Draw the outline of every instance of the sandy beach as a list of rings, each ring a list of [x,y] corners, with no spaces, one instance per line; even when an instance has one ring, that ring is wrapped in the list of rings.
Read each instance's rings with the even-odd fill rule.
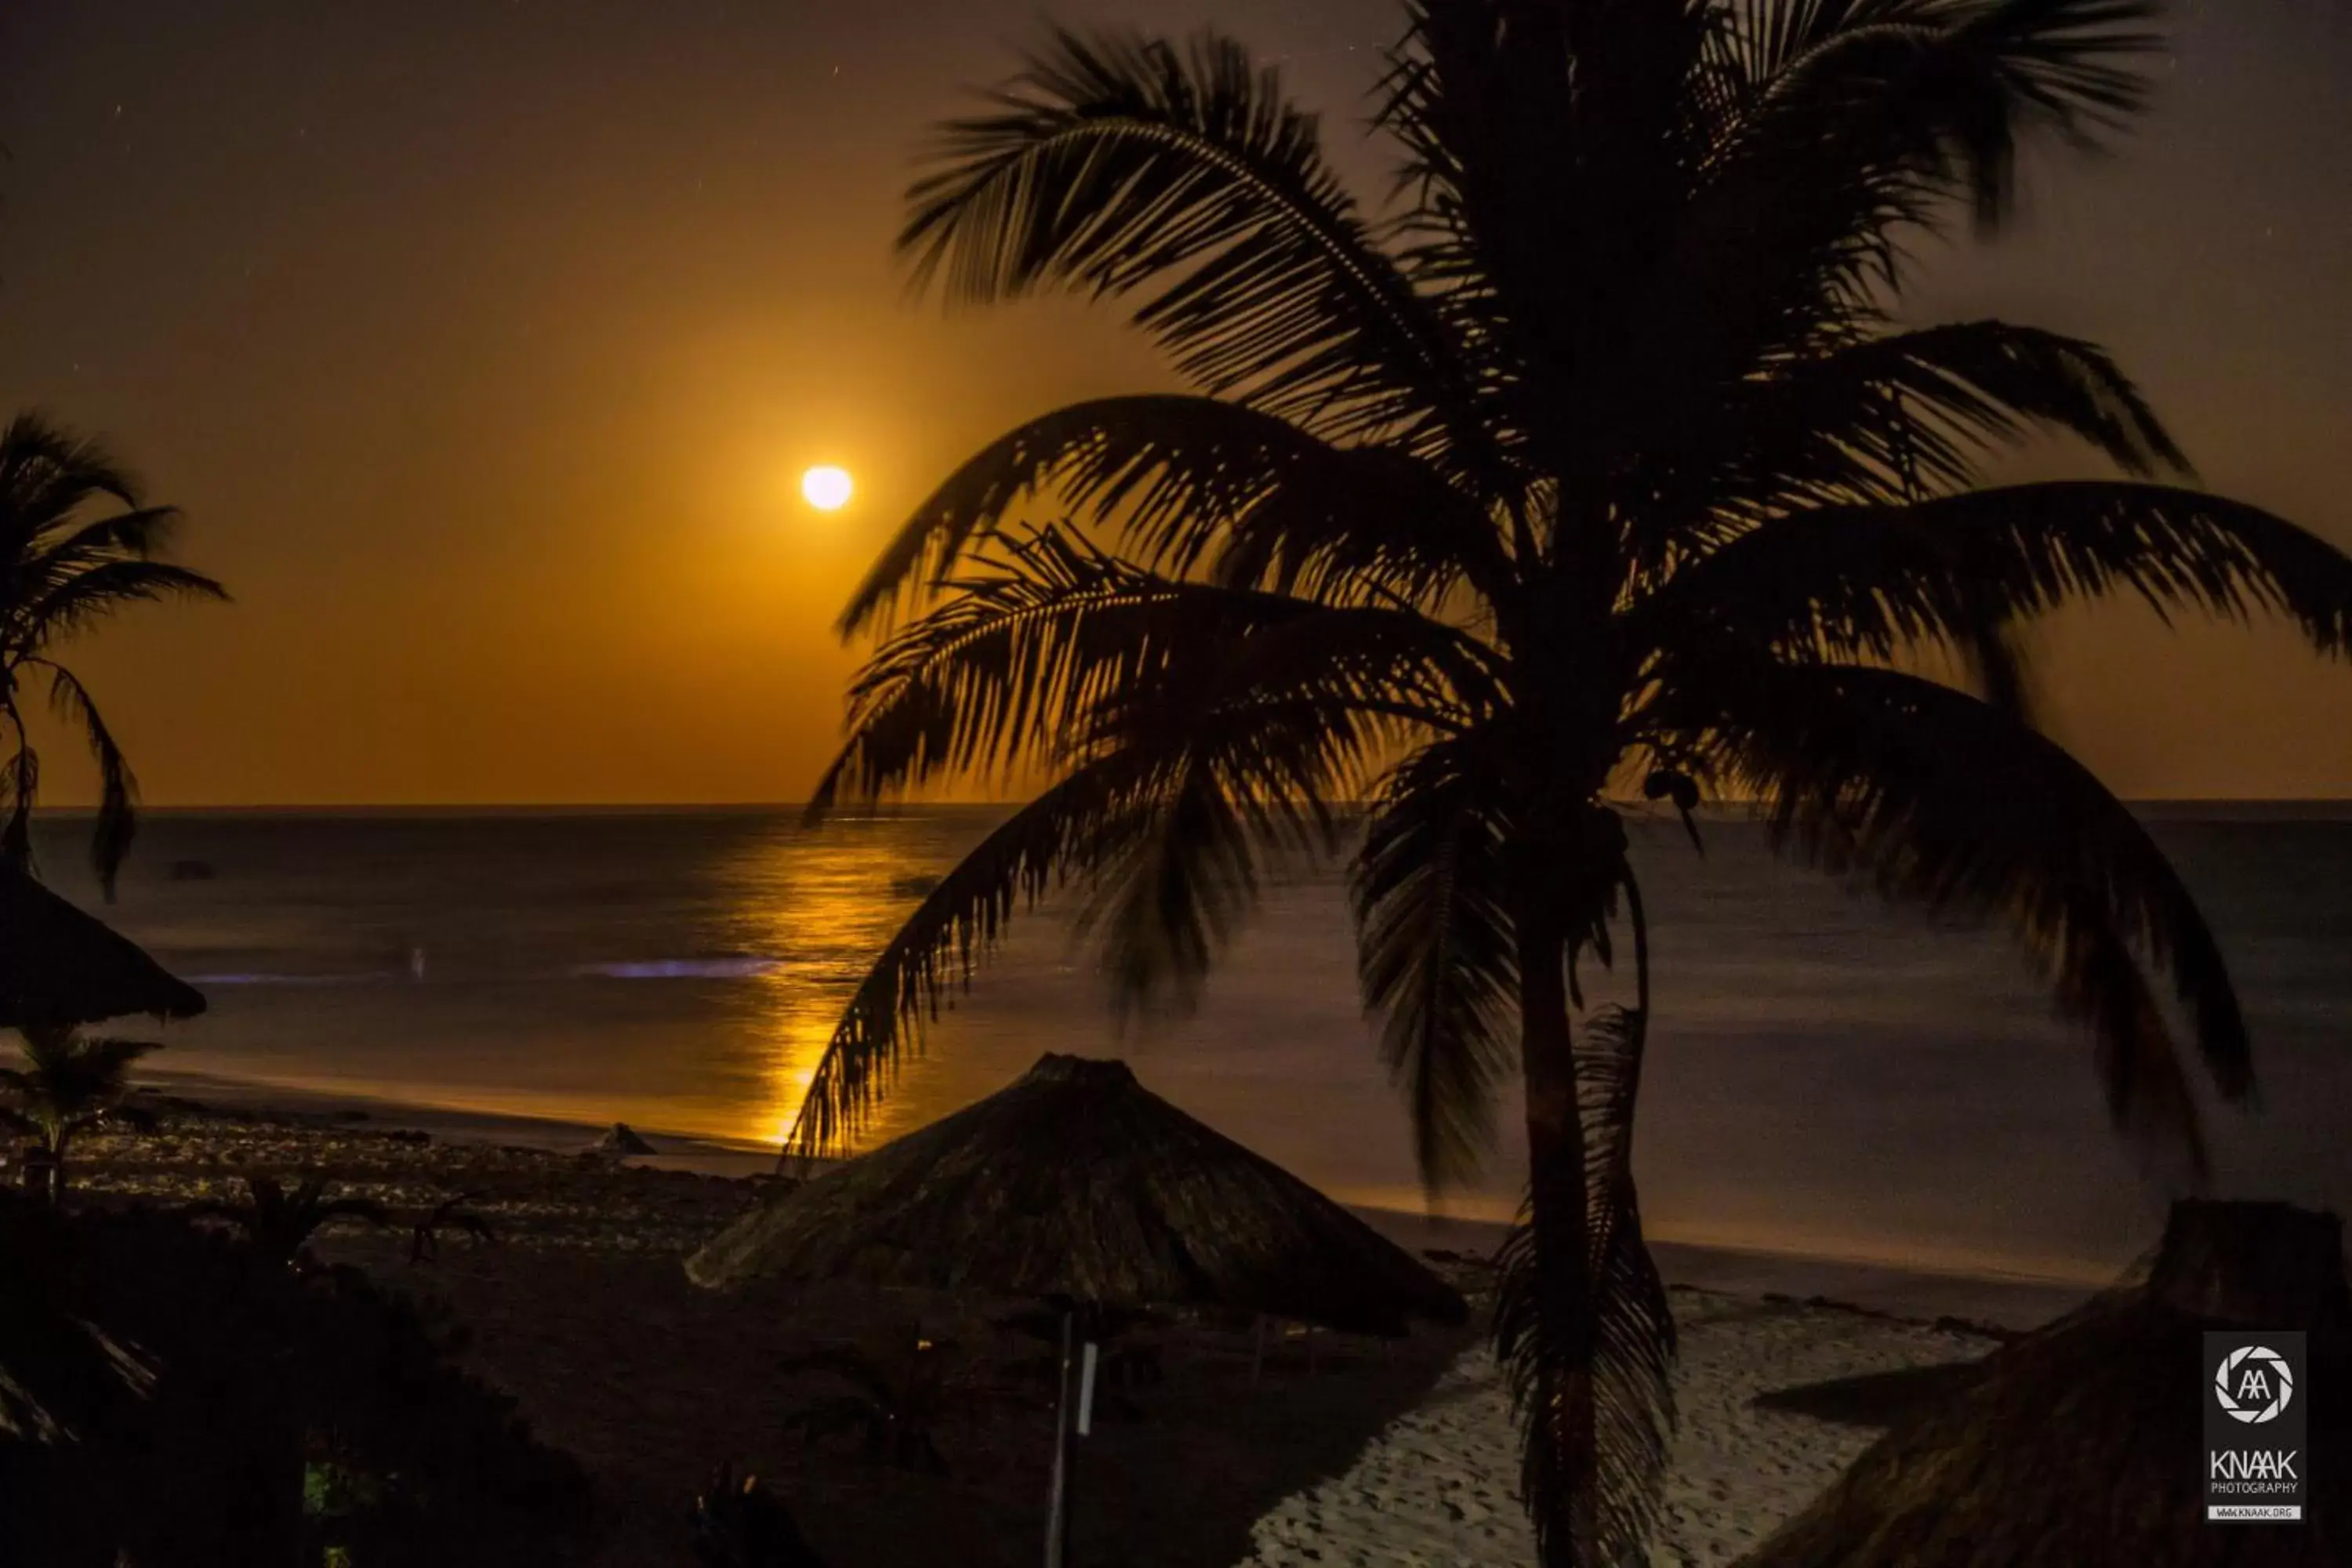
[[[992,1325],[1011,1304],[921,1300],[842,1288],[706,1293],[685,1280],[680,1258],[759,1199],[767,1176],[677,1167],[747,1164],[724,1151],[683,1151],[646,1163],[584,1157],[587,1130],[539,1126],[538,1146],[406,1128],[394,1111],[222,1110],[153,1099],[163,1122],[156,1134],[92,1139],[78,1160],[78,1187],[93,1201],[174,1203],[235,1195],[242,1175],[321,1173],[408,1217],[462,1192],[499,1236],[488,1245],[451,1237],[420,1264],[404,1232],[331,1231],[320,1250],[444,1307],[465,1327],[467,1363],[511,1394],[541,1435],[580,1457],[596,1480],[597,1508],[580,1561],[608,1565],[684,1562],[684,1515],[698,1479],[721,1459],[750,1467],[782,1489],[827,1561],[847,1567],[936,1563],[942,1540],[976,1565],[1030,1562],[1045,1482],[1048,1418],[1043,1388],[1017,1370],[1038,1348]],[[1165,1383],[1137,1390],[1085,1446],[1077,1536],[1087,1564],[1522,1564],[1530,1559],[1508,1404],[1475,1330],[1391,1343],[1295,1332],[1275,1336],[1255,1384],[1253,1326],[1185,1316],[1158,1331]],[[1872,1427],[1753,1405],[1756,1395],[1863,1373],[1972,1360],[1997,1342],[1983,1330],[1807,1300],[1771,1287],[1839,1277],[1833,1266],[1721,1257],[1663,1247],[1683,1333],[1678,1435],[1657,1563],[1727,1563],[1801,1506],[1872,1440]],[[961,1347],[956,1399],[940,1436],[953,1473],[942,1478],[894,1471],[792,1431],[787,1418],[829,1385],[780,1370],[789,1355],[912,1327]],[[1434,1262],[1475,1299],[1486,1284],[1473,1227],[1389,1215],[1407,1246],[1450,1239]],[[2063,1293],[1952,1281],[1950,1306],[2008,1305],[2012,1321],[2042,1318]],[[1888,1279],[1883,1288],[1914,1309],[1934,1294],[1934,1281]],[[1729,1279],[1752,1289],[1696,1288]]]
[[[1683,1349],[1675,1380],[1680,1422],[1653,1563],[1680,1568],[1712,1568],[1733,1562],[1807,1503],[1876,1437],[1873,1427],[1753,1407],[1757,1394],[1824,1381],[1978,1359],[1998,1342],[1982,1335],[1785,1300],[1764,1301],[1678,1288],[1674,1300]],[[1342,1474],[1285,1500],[1254,1527],[1250,1568],[1343,1563],[1350,1568],[1506,1568],[1534,1561],[1533,1533],[1516,1497],[1518,1438],[1493,1357],[1478,1346],[1456,1359],[1417,1408],[1385,1429]]]

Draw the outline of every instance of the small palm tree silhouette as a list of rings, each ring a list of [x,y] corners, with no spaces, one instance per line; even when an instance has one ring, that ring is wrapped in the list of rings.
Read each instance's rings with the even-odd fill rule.
[[[244,1177],[247,1197],[237,1204],[206,1199],[185,1206],[190,1218],[221,1220],[242,1232],[258,1255],[304,1273],[317,1267],[310,1244],[325,1226],[341,1220],[356,1220],[378,1228],[389,1228],[393,1218],[383,1205],[363,1197],[327,1197],[328,1177],[307,1175],[289,1192],[278,1179],[263,1174]]]
[[[158,558],[180,516],[175,508],[145,504],[133,479],[99,446],[63,432],[37,415],[20,415],[0,430],[0,856],[21,867],[31,862],[30,821],[40,784],[40,761],[24,713],[28,690],[43,690],[55,713],[81,731],[100,768],[100,797],[90,848],[93,866],[109,900],[135,829],[136,779],[126,757],[81,679],[57,658],[56,646],[127,605],[177,596],[226,600],[227,592],[214,579]]]
[[[161,1047],[156,1043],[87,1036],[73,1026],[26,1025],[20,1027],[24,1067],[0,1069],[0,1088],[13,1103],[0,1107],[0,1124],[34,1136],[47,1159],[48,1192],[61,1203],[68,1182],[68,1160],[73,1144],[82,1135],[110,1123],[144,1129],[152,1123],[146,1112],[124,1104],[131,1091],[129,1069],[139,1058]]]

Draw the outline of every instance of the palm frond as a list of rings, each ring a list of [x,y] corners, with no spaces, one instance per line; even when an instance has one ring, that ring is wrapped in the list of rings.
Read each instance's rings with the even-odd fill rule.
[[[1349,892],[1357,928],[1360,983],[1365,1005],[1381,1017],[1382,1057],[1410,1108],[1417,1163],[1426,1188],[1473,1174],[1490,1143],[1496,1088],[1511,1068],[1518,983],[1515,929],[1508,910],[1511,824],[1490,759],[1481,760],[1475,737],[1441,740],[1407,759],[1389,775],[1350,871]]]
[[[172,506],[137,506],[80,522],[71,513],[54,517],[33,541],[25,559],[30,577],[45,584],[55,585],[82,569],[113,561],[151,559],[167,547],[184,518],[181,509]]]
[[[811,796],[810,815],[822,816],[844,793],[869,798],[946,773],[983,774],[1066,764],[1094,720],[1130,693],[1213,669],[1223,673],[1226,700],[1263,702],[1300,696],[1439,727],[1494,700],[1493,652],[1469,635],[1402,607],[1325,605],[1266,591],[1166,578],[1097,549],[1066,527],[995,539],[946,603],[887,639],[852,687],[849,739]]]
[[[1147,395],[1085,402],[1029,421],[969,458],[898,531],[842,614],[841,634],[853,638],[900,605],[939,594],[1024,497],[1049,491],[1114,538],[1146,569],[1181,578],[1213,559],[1222,582],[1250,584],[1279,563],[1287,581],[1298,581],[1321,561],[1325,597],[1426,599],[1461,580],[1493,589],[1507,567],[1491,517],[1426,463],[1396,447],[1338,447],[1269,414],[1210,397]],[[1328,564],[1343,552],[1360,572],[1336,572]]]
[[[15,632],[26,652],[40,649],[88,627],[95,621],[125,607],[177,596],[226,602],[229,596],[224,585],[205,574],[168,563],[137,559],[115,559],[77,572],[20,610]]]
[[[1447,488],[1420,461],[1383,448],[1362,447],[1345,454],[1346,470],[1271,492],[1225,530],[1210,568],[1214,580],[1234,586],[1263,586],[1333,605],[1386,603],[1439,613],[1465,588],[1488,605],[1507,592],[1511,572],[1502,525],[1473,499]]]
[[[131,510],[142,506],[139,483],[101,444],[67,432],[37,411],[15,415],[0,431],[0,543],[28,553],[40,535],[92,500],[109,499]]]
[[[100,801],[91,839],[90,860],[106,900],[113,901],[119,870],[135,836],[137,784],[127,759],[80,680],[63,666],[38,659],[49,674],[51,703],[60,717],[82,728],[100,769]]]
[[[1929,138],[1939,176],[1958,181],[1984,222],[1997,221],[2013,196],[2015,149],[2022,135],[2043,130],[2085,144],[2117,128],[2144,107],[2149,88],[2143,67],[2166,43],[2153,26],[2161,0],[1829,0],[1783,6],[1768,0],[1746,0],[1750,63],[1757,122],[1808,117],[1837,126],[1856,114],[1898,126],[1908,138]]]
[[[1538,412],[1518,391],[1524,374],[1518,345],[1496,283],[1487,273],[1465,191],[1472,175],[1453,133],[1447,84],[1423,37],[1425,7],[1413,6],[1405,39],[1385,54],[1389,70],[1373,124],[1394,140],[1403,155],[1395,175],[1392,195],[1401,210],[1391,227],[1398,265],[1456,344],[1473,383],[1475,403],[1506,461],[1527,457],[1528,433]]]
[[[2198,492],[2149,484],[2064,481],[1979,490],[1905,507],[1827,509],[1794,513],[1752,531],[1680,574],[1648,608],[1667,638],[1676,626],[1702,625],[1784,649],[1891,656],[1912,639],[1961,642],[1987,621],[2038,616],[2066,603],[2130,590],[2164,616],[2189,608],[2237,621],[2261,610],[2291,617],[2319,650],[2341,657],[2352,652],[2352,559],[2328,542],[2261,509]]]
[[[1327,435],[1383,431],[1417,450],[1439,452],[1476,427],[1459,415],[1463,377],[1425,306],[1374,239],[1320,153],[1315,118],[1286,104],[1278,71],[1255,68],[1241,45],[1204,33],[1187,48],[1127,36],[1086,39],[1059,30],[1010,86],[992,95],[998,112],[948,126],[934,170],[914,185],[899,245],[919,283],[940,280],[950,299],[982,303],[1056,287],[1102,295],[1141,294],[1135,320],[1167,346],[1185,377],[1213,395],[1232,396]]]
[[[1815,8],[1816,35],[1787,53],[1767,46],[1759,54],[1780,59],[1770,77],[1747,85],[1748,109],[1713,153],[1666,260],[1651,278],[1642,316],[1654,326],[1624,419],[1643,433],[1667,420],[1674,389],[1745,375],[1780,354],[1801,353],[1874,315],[1885,284],[1897,282],[1901,231],[1935,228],[1952,202],[1967,202],[1985,228],[1996,225],[2013,199],[2017,147],[2040,134],[2091,144],[2135,112],[2145,96],[2144,68],[2162,41],[2146,26],[2153,8],[2142,0],[1921,0]]]
[[[1356,796],[1390,729],[1348,704],[1310,694],[1272,698],[1254,689],[1247,671],[1228,667],[1194,679],[1123,696],[1101,707],[1091,741],[1154,776],[1155,785],[1125,816],[1108,822],[1087,844],[1083,858],[1088,890],[1078,929],[1099,940],[1102,964],[1121,1013],[1164,999],[1189,1009],[1207,970],[1256,900],[1270,860],[1328,857],[1339,846],[1337,803]],[[1246,668],[1251,649],[1244,649],[1234,663]]]
[[[70,1058],[76,1070],[95,1082],[112,1084],[121,1082],[132,1063],[163,1047],[157,1042],[112,1037],[76,1036]]]
[[[1858,666],[1770,666],[1735,654],[1745,673],[1717,668],[1706,697],[1678,711],[1721,782],[1764,801],[1776,844],[1831,871],[1868,877],[1884,893],[1955,913],[1997,918],[2011,925],[2053,984],[2061,1010],[2091,1031],[2110,1110],[2118,1124],[2157,1152],[2181,1156],[2199,1181],[2207,1169],[2202,1136],[2169,1030],[2138,965],[2168,972],[2204,1068],[2225,1100],[2245,1100],[2255,1086],[2244,1020],[2218,944],[2185,885],[2139,821],[2062,747],[1972,697],[1909,675]]]
[[[61,1272],[47,1258],[25,1256],[21,1244],[6,1248],[11,1287],[0,1295],[0,1439],[52,1447],[80,1443],[131,1402],[148,1397],[156,1383],[158,1370],[142,1350],[72,1311],[47,1277]]]
[[[2073,435],[2132,475],[2189,474],[2189,462],[2137,388],[2098,346],[2054,333],[1982,320],[1867,339],[1769,368],[1725,387],[1706,416],[1659,433],[1644,452],[1637,483],[1650,498],[1628,521],[1645,569],[1670,569],[1684,552],[1705,552],[1754,524],[1808,506],[1895,505],[1957,490],[1977,480],[1987,451],[2051,430]]]
[[[1146,569],[1182,578],[1206,558],[1238,552],[1261,561],[1318,559],[1339,547],[1374,552],[1363,582],[1332,578],[1334,587],[1360,597],[1370,581],[1397,596],[1419,597],[1459,577],[1493,584],[1502,568],[1498,541],[1486,511],[1426,463],[1398,447],[1332,445],[1288,421],[1233,402],[1199,396],[1149,395],[1083,402],[1026,422],[971,457],[923,502],[887,544],[840,618],[842,635],[858,636],[901,605],[940,592],[1025,498],[1047,492],[1110,535]],[[1224,568],[1224,581],[1255,582],[1256,574]]]
[[[1987,320],[1944,324],[1874,339],[1788,368],[1769,378],[1770,391],[1790,395],[1822,428],[1834,432],[1847,421],[1837,416],[1835,398],[1868,390],[1895,395],[1937,423],[1986,445],[2011,443],[2039,429],[2057,429],[2077,437],[2127,474],[2145,478],[2164,470],[2189,474],[2189,461],[2139,389],[2099,346],[2064,334]],[[1815,399],[1828,392],[1831,407]],[[1939,476],[1958,481],[1972,475]]]
[[[0,696],[0,710],[5,710],[16,744],[0,781],[0,787],[4,787],[9,813],[5,827],[0,829],[0,858],[12,867],[29,871],[33,863],[30,826],[31,815],[37,800],[41,770],[39,760],[11,697]]]
[[[1218,655],[1127,679],[1092,702],[1070,749],[1074,771],[984,839],[919,906],[854,994],[817,1069],[789,1142],[807,1153],[824,1152],[857,1126],[897,1067],[903,1045],[943,1003],[952,982],[993,947],[1014,909],[1074,879],[1092,889],[1083,923],[1103,940],[1106,965],[1125,999],[1141,1000],[1171,984],[1181,995],[1255,893],[1259,855],[1329,847],[1337,801],[1389,731],[1344,691],[1283,689],[1265,679],[1265,653],[1243,641]]]
[[[849,740],[810,797],[812,819],[846,792],[868,798],[951,771],[980,772],[1052,763],[1067,750],[1072,726],[1095,699],[1132,680],[1209,627],[1178,612],[1181,596],[1208,595],[1103,552],[1071,529],[1049,526],[1025,534],[994,536],[943,605],[887,639],[851,688]]]
[[[79,1050],[83,1037],[77,1026],[36,1023],[18,1028],[20,1050],[37,1073],[52,1073],[67,1070]]]
[[[1402,267],[1465,348],[1494,426],[1539,467],[1558,438],[1559,398],[1579,359],[1576,231],[1580,215],[1572,183],[1576,163],[1568,76],[1571,64],[1558,8],[1523,7],[1507,22],[1502,5],[1433,1],[1408,5],[1407,35],[1389,54],[1390,76],[1375,123],[1398,140],[1407,155],[1399,184],[1413,198],[1399,226],[1407,242]]]
[[[1241,799],[1228,794],[1214,755],[1189,750],[1176,764],[1168,786],[1151,806],[1118,826],[1114,842],[1098,840],[1090,857],[1089,894],[1078,921],[1081,933],[1097,939],[1115,1007],[1122,1016],[1152,1002],[1171,997],[1178,1010],[1190,1012],[1204,975],[1257,897],[1261,887],[1260,854]]]
[[[1269,858],[1328,856],[1338,846],[1338,803],[1360,797],[1375,760],[1401,739],[1447,726],[1447,711],[1487,673],[1472,658],[1460,672],[1445,668],[1465,647],[1459,633],[1405,611],[1310,607],[1254,594],[1239,597],[1270,625],[1194,617],[1187,656],[1139,667],[1074,715],[1074,755],[1115,759],[1143,785],[1126,810],[1099,821],[1077,847],[1088,894],[1078,929],[1100,940],[1102,960],[1121,1010],[1167,996],[1188,1007],[1209,964],[1255,899]]]
[[[968,984],[973,968],[1001,940],[1016,908],[1034,901],[1070,877],[1080,845],[1130,805],[1138,783],[1125,774],[1125,760],[1113,758],[1085,765],[1020,809],[988,835],[928,894],[872,965],[848,1004],[817,1066],[785,1145],[809,1157],[835,1152],[862,1127],[898,1070],[906,1049],[920,1046],[924,1026],[947,1005],[958,982]]]

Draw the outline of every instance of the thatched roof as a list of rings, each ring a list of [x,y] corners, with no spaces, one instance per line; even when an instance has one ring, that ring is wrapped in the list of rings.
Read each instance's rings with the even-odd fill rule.
[[[1357,1331],[1402,1332],[1409,1317],[1458,1323],[1466,1314],[1462,1298],[1426,1268],[1323,1194],[1143,1089],[1124,1063],[1048,1055],[1014,1084],[965,1110],[816,1177],[743,1218],[688,1260],[688,1274],[708,1287],[759,1277],[836,1279],[1006,1296],[1065,1296],[1106,1303],[1220,1306]]]
[[[2339,1219],[2276,1204],[2186,1202],[2175,1205],[2161,1249],[2143,1280],[2123,1284],[2055,1323],[1992,1353],[1972,1388],[1891,1430],[1815,1503],[1741,1563],[1741,1568],[2297,1568],[2352,1561],[2352,1317]],[[2302,1522],[2208,1523],[2203,1515],[2203,1416],[2211,1369],[2203,1366],[2203,1331],[2236,1328],[2305,1331],[2311,1357],[2306,1518]]]
[[[20,868],[0,867],[0,1027],[37,1025],[79,1025],[138,1014],[183,1018],[202,1013],[206,1005],[201,994],[166,973],[140,947],[46,888]]]

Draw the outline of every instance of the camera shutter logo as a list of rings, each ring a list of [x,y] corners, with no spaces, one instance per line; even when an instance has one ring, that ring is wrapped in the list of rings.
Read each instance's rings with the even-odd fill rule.
[[[2275,1420],[2290,1405],[2294,1392],[2293,1375],[2286,1360],[2276,1352],[2262,1345],[2242,1345],[2222,1359],[2215,1373],[2214,1394],[2221,1410],[2241,1423],[2263,1424]]]

